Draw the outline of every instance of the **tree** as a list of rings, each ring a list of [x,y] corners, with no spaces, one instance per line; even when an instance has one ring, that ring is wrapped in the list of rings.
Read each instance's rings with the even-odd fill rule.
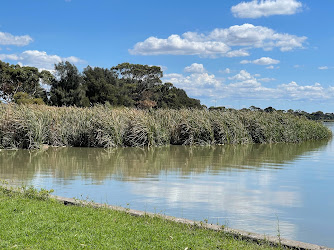
[[[264,111],[260,108],[258,107],[252,105],[253,106],[251,106],[248,108],[252,111]]]
[[[156,66],[151,66],[138,64],[122,63],[123,64],[118,64],[117,66],[110,68],[112,69],[119,79],[123,79],[133,83],[137,83],[139,85],[144,87],[145,88],[150,88],[155,85],[158,84],[162,83],[161,78],[163,77],[163,73],[160,67]]]
[[[9,102],[13,101],[13,97],[16,93],[21,92],[27,93],[30,97],[35,98],[42,98],[45,102],[47,99],[46,91],[41,87],[41,83],[50,84],[51,80],[53,77],[51,73],[45,70],[41,72],[35,67],[23,67],[19,65],[11,65],[7,63],[0,61],[0,97]]]
[[[111,105],[123,106],[127,106],[129,107],[134,106],[135,101],[132,99],[132,95],[136,90],[136,84],[132,83],[121,82],[116,73],[112,70],[96,67],[93,68],[89,66],[83,70],[84,80],[84,88],[86,92],[86,95],[92,105],[93,104],[99,103],[103,104],[107,102]]]
[[[41,105],[45,104],[42,98],[32,98],[28,93],[24,92],[17,92],[13,97],[14,102],[18,104],[36,104]]]
[[[270,106],[270,107],[265,108],[264,111],[270,113],[274,112],[275,111],[277,110],[275,109],[274,108]]]
[[[89,106],[89,102],[86,96],[85,97],[85,92],[83,84],[83,78],[76,67],[76,66],[67,61],[65,62],[61,62],[55,65],[56,76],[53,80],[51,84],[50,96],[50,100],[52,105],[61,106],[73,106],[71,105],[80,106]]]
[[[189,98],[184,90],[174,87],[172,83],[164,83],[160,88],[160,93],[158,101],[158,107],[167,108],[179,109],[182,108],[202,108],[202,107],[199,100],[191,98]]]
[[[163,73],[160,67],[156,66],[152,66],[137,64],[123,63],[111,68],[116,75],[119,80],[120,84],[124,85],[125,84],[135,84],[136,88],[132,95],[132,99],[138,104],[139,101],[153,101],[145,99],[142,95],[144,91],[150,90],[156,86],[162,84],[161,78],[163,77]]]

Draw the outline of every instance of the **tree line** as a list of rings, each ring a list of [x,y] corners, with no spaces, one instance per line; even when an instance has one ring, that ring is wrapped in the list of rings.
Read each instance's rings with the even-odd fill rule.
[[[329,121],[334,120],[334,113],[325,113],[321,111],[318,111],[310,113],[306,112],[307,111],[288,109],[290,110],[284,110],[276,109],[270,106],[266,108],[262,109],[258,107],[254,106],[250,106],[249,108],[244,108],[239,110],[242,111],[251,111],[258,112],[273,113],[271,112],[285,113],[292,114],[296,116],[303,116],[310,120],[314,120]],[[224,107],[224,106],[215,107],[211,106],[213,107],[209,107],[209,110],[232,110],[234,109]]]
[[[110,68],[92,67],[88,66],[80,73],[75,65],[67,61],[56,64],[53,73],[46,70],[40,71],[36,68],[17,65],[13,65],[0,61],[0,98],[6,102],[46,104],[54,106],[70,106],[85,107],[92,106],[96,104],[108,104],[114,106],[119,106],[145,108],[171,108],[175,109],[184,108],[202,108],[199,100],[188,97],[186,93],[183,89],[176,88],[171,82],[163,83],[161,79],[163,77],[163,73],[160,67],[137,64],[123,63]]]
[[[206,108],[199,100],[188,97],[186,93],[183,89],[176,88],[173,84],[168,82],[162,83],[163,72],[160,67],[137,64],[123,63],[110,68],[92,67],[88,66],[80,73],[75,65],[67,61],[56,64],[52,73],[46,70],[40,71],[34,67],[14,65],[0,61],[0,101],[13,102],[20,104],[45,104],[55,106],[71,106],[84,107],[93,106],[96,104],[106,104],[114,106],[119,106],[143,108],[170,108],[174,109],[187,108]],[[300,110],[277,110],[271,106],[264,109],[252,106],[247,109],[240,109],[262,112],[280,112],[293,114],[297,116],[304,116],[311,120],[334,120],[334,113],[324,113],[321,111],[310,113]],[[223,110],[227,108],[223,107],[210,107],[209,110],[219,109]]]

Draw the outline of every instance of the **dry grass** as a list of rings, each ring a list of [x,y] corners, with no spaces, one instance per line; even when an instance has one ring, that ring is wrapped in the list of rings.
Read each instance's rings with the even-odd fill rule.
[[[229,110],[225,111],[193,110],[186,109],[178,110],[161,109],[155,110],[141,110],[125,108],[111,108],[104,106],[97,106],[89,108],[63,107],[55,107],[32,105],[14,105],[0,104],[0,148],[38,148],[45,144],[54,146],[109,147],[121,147],[126,146],[133,147],[171,145],[201,145],[226,144],[297,142],[322,139],[331,137],[331,132],[320,123],[308,120],[302,117],[297,117],[293,115],[274,112],[270,113],[251,111],[243,111]]]

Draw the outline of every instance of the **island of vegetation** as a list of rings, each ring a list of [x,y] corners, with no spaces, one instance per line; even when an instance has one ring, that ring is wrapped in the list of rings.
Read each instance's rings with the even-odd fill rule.
[[[212,107],[208,109],[195,99],[189,98],[184,90],[174,87],[172,83],[162,83],[161,79],[163,75],[160,67],[144,65],[124,63],[108,69],[87,66],[81,74],[74,65],[68,62],[62,62],[56,65],[53,74],[48,71],[40,71],[33,67],[23,67],[19,65],[11,65],[0,61],[0,96],[4,103],[0,104],[0,148],[39,148],[44,144],[54,146],[107,147],[117,147],[177,145],[207,145],[224,144],[298,142],[309,140],[317,140],[331,137],[331,132],[319,122],[312,121],[302,114],[297,114],[293,111],[282,111],[269,107],[263,110],[255,107],[239,110]],[[41,88],[43,84],[49,88]]]

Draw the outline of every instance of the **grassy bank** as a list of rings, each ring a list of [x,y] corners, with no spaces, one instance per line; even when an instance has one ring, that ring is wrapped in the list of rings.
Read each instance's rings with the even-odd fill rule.
[[[14,248],[23,249],[77,249],[82,248],[93,249],[274,249],[266,244],[260,245],[234,238],[226,233],[212,231],[189,225],[180,224],[162,219],[158,217],[135,217],[123,212],[116,211],[100,208],[73,206],[65,206],[47,197],[47,192],[38,192],[33,188],[24,189],[23,193],[10,192],[0,187],[0,228],[5,230],[0,230],[0,249]]]
[[[182,145],[200,145],[223,144],[297,142],[322,139],[331,136],[331,132],[322,124],[289,114],[275,112],[271,113],[251,111],[244,111],[228,110],[224,111],[216,110],[212,111],[206,110],[170,110],[166,109],[150,110],[142,110],[123,108],[111,108],[103,106],[98,106],[90,108],[60,107],[55,107],[31,105],[10,105],[0,104],[0,148],[38,148],[45,144],[56,146],[109,147],[138,146]]]

